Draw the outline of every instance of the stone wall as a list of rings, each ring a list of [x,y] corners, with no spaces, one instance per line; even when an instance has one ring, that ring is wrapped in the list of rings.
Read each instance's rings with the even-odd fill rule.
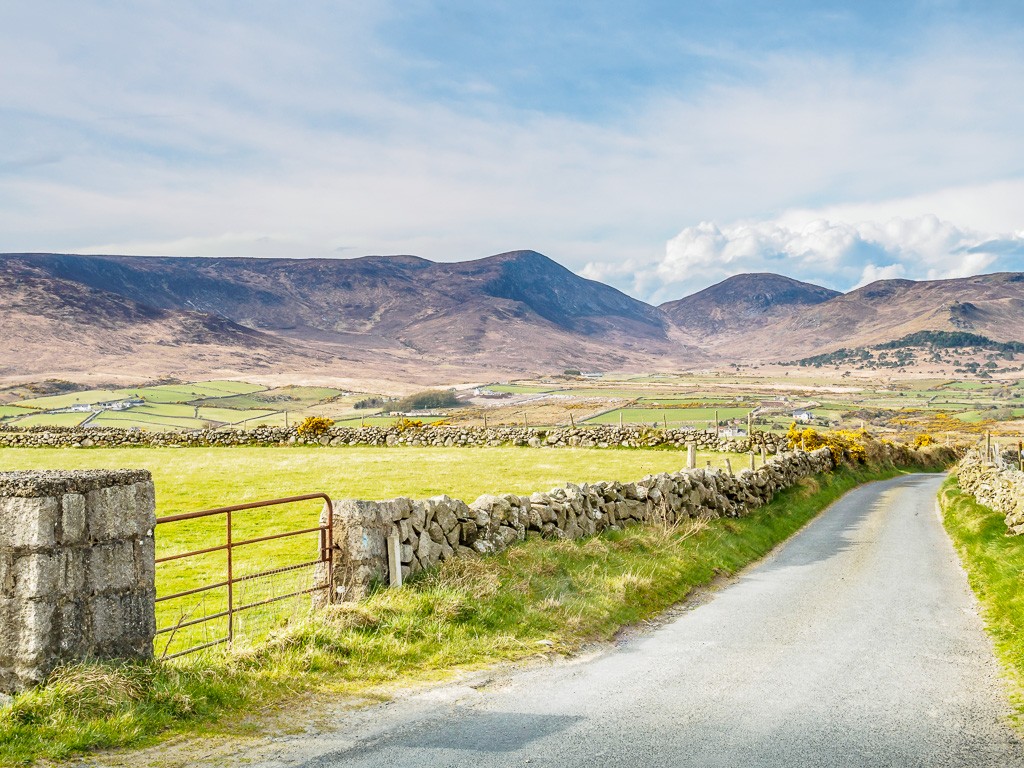
[[[14,692],[39,682],[61,662],[89,658],[143,658],[151,656],[154,631],[154,487],[148,471],[121,470],[113,471],[44,472],[0,472],[0,691]]]
[[[445,426],[401,430],[395,427],[334,427],[321,437],[305,439],[294,428],[258,427],[248,430],[224,429],[161,432],[112,428],[0,427],[0,446],[17,447],[86,447],[176,446],[191,447],[251,445],[291,445],[296,444],[392,446],[456,446],[509,445],[543,447],[631,447],[684,446],[691,443],[704,450],[748,452],[752,445],[757,452],[763,445],[769,454],[784,448],[785,438],[771,433],[755,432],[751,438],[727,438],[710,431],[602,425],[554,428],[530,428],[505,426],[492,428]]]
[[[1004,468],[985,461],[977,452],[972,452],[963,458],[957,466],[960,487],[975,498],[980,503],[1004,515],[1009,535],[1024,535],[1024,474],[1017,469]]]
[[[334,502],[335,582],[338,593],[348,600],[361,598],[374,583],[388,583],[388,538],[396,537],[403,577],[452,557],[499,552],[532,532],[548,538],[577,538],[629,524],[661,521],[672,523],[684,518],[738,516],[771,500],[776,493],[805,477],[832,469],[835,463],[828,448],[810,452],[785,452],[753,471],[746,469],[734,475],[721,470],[695,469],[649,476],[635,482],[601,482],[579,485],[571,484],[545,493],[485,495],[470,504],[444,496],[421,500],[402,498],[379,502],[356,500]]]

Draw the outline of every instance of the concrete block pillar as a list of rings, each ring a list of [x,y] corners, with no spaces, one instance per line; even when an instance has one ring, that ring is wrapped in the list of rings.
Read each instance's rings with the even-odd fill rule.
[[[155,628],[155,574],[154,555],[155,495],[149,471],[109,470],[65,472],[0,472],[0,691],[17,692],[42,681],[58,664],[91,658],[151,658]]]

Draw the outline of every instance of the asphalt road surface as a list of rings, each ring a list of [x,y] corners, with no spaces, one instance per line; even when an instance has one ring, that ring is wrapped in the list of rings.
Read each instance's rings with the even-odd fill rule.
[[[355,766],[759,766],[1001,766],[1024,766],[1024,746],[1005,723],[1009,710],[998,668],[965,577],[938,518],[934,501],[941,477],[916,475],[861,487],[844,498],[776,553],[706,601],[653,631],[638,633],[609,650],[575,662],[538,665],[487,681],[445,686],[385,705],[348,713],[326,733],[285,738],[252,760],[256,765]]]

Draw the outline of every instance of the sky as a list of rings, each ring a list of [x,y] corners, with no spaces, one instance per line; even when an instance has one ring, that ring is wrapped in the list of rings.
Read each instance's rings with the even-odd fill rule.
[[[34,2],[0,5],[0,251],[347,258],[371,254],[413,254],[439,261],[466,260],[517,249],[536,249],[575,271],[655,303],[675,299],[741,272],[776,272],[843,291],[882,278],[931,279],[1024,268],[1024,3],[921,1],[616,2],[376,0],[372,1]]]

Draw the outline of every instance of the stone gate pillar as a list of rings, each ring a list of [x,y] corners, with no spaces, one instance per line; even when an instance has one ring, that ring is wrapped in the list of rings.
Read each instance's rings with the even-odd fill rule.
[[[154,487],[149,471],[136,470],[0,472],[0,691],[15,692],[39,683],[60,663],[95,658],[151,658],[155,628],[155,579],[153,530],[155,523]]]

